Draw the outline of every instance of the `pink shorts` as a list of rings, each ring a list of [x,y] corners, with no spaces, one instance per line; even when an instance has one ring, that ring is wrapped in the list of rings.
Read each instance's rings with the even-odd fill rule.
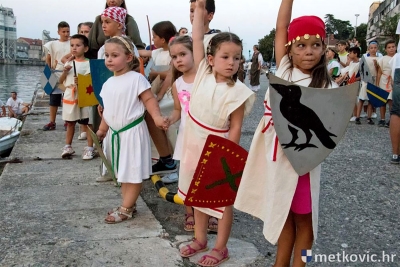
[[[307,214],[312,212],[311,197],[310,181],[310,177],[309,173],[306,174],[298,177],[298,182],[292,202],[291,207],[291,211],[297,214]]]

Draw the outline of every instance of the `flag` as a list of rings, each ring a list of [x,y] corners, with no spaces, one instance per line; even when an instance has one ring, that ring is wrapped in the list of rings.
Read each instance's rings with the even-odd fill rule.
[[[94,92],[95,95],[99,103],[99,104],[103,106],[103,102],[100,96],[100,93],[103,85],[113,74],[105,65],[105,60],[103,59],[91,59],[90,62],[90,67],[92,80],[92,84]]]
[[[58,78],[57,77],[54,73],[54,71],[50,69],[50,67],[46,64],[44,69],[41,75],[40,81],[42,89],[44,90],[47,95],[49,95],[53,92],[56,87],[58,82]]]
[[[377,108],[386,105],[389,94],[386,90],[380,88],[380,87],[373,85],[375,84],[368,83],[367,86],[367,94],[369,103],[370,103],[375,107]]]
[[[356,73],[353,73],[352,77],[349,79],[347,84],[352,84],[356,82]]]
[[[246,150],[235,143],[225,138],[213,135],[209,135],[205,144],[184,203],[188,206],[211,208],[223,207],[233,205],[241,179],[248,154]]]
[[[92,84],[92,78],[90,74],[84,75],[78,74],[78,103],[79,107],[83,107],[92,106],[99,104],[99,103],[95,95]]]

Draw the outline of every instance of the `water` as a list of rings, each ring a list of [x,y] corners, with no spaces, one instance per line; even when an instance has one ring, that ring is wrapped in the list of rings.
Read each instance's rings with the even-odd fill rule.
[[[22,99],[25,103],[30,103],[37,83],[40,81],[40,77],[44,67],[42,66],[32,66],[10,65],[0,65],[0,98],[5,104],[8,99],[11,95],[11,92],[14,91],[18,93],[18,97]]]

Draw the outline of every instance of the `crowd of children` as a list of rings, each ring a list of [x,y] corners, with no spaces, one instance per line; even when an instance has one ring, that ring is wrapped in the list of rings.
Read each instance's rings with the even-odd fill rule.
[[[170,21],[162,21],[151,27],[155,49],[145,50],[137,49],[135,41],[137,37],[127,36],[127,11],[123,1],[107,1],[106,8],[96,20],[95,30],[91,31],[92,23],[80,23],[77,34],[70,37],[68,24],[62,21],[58,26],[59,40],[46,44],[48,55],[46,61],[59,77],[59,84],[50,96],[50,122],[45,126],[44,130],[54,130],[57,108],[63,103],[62,117],[67,127],[62,157],[71,157],[75,152],[72,148],[76,122],[82,125],[80,139],[88,139],[82,158],[91,160],[94,156],[93,140],[86,132],[88,127],[92,128],[93,112],[91,107],[78,107],[78,74],[90,74],[89,60],[85,56],[86,52],[105,60],[105,66],[115,74],[105,82],[100,93],[104,104],[97,109],[102,119],[96,135],[102,140],[107,157],[121,186],[121,205],[107,213],[105,222],[111,224],[118,223],[130,219],[136,211],[136,202],[142,187],[142,182],[152,174],[169,173],[163,178],[166,183],[179,181],[178,195],[185,200],[207,136],[211,134],[226,138],[238,144],[240,140],[243,118],[250,112],[256,95],[238,79],[243,63],[242,42],[236,34],[210,30],[209,25],[215,13],[215,0],[190,0],[191,37],[183,26],[178,32]],[[255,133],[235,204],[235,208],[260,218],[264,221],[263,233],[269,242],[278,244],[275,266],[289,266],[292,259],[294,266],[305,266],[301,259],[301,250],[310,249],[317,235],[319,186],[321,169],[320,165],[301,177],[295,172],[280,146],[276,144],[276,132],[267,111]],[[285,80],[301,85],[325,89],[362,81],[352,120],[359,124],[362,110],[367,102],[367,122],[372,125],[374,108],[368,101],[366,81],[361,80],[360,58],[364,57],[376,85],[388,92],[392,91],[394,57],[396,52],[395,41],[387,41],[385,45],[386,56],[377,57],[378,44],[374,41],[369,43],[367,54],[363,55],[357,46],[350,47],[347,42],[339,41],[337,48],[327,48],[324,42],[325,24],[320,18],[313,16],[302,16],[291,21],[293,0],[282,0],[277,19],[275,44],[278,69],[276,75]],[[181,257],[190,257],[207,250],[207,232],[213,230],[217,232],[216,242],[213,249],[199,260],[198,264],[202,266],[217,266],[230,258],[227,246],[233,220],[233,206],[222,207],[215,209],[186,206],[184,230],[197,232],[193,241],[180,248]],[[147,77],[139,73],[141,61],[139,57],[152,60],[152,67]],[[159,155],[156,165],[152,165],[152,139]],[[388,126],[385,120],[386,107],[382,107],[379,126]],[[269,90],[265,97],[265,106],[269,111]],[[92,35],[102,26],[101,38]],[[161,82],[157,88],[149,83],[157,79]],[[272,151],[276,154],[274,158],[264,157]],[[101,181],[110,180],[103,171]],[[392,108],[391,94],[388,99],[388,105]],[[398,161],[398,151],[391,161]],[[90,40],[95,41],[96,45],[90,48]],[[252,86],[259,86],[258,80]],[[259,55],[255,54],[254,63]]]

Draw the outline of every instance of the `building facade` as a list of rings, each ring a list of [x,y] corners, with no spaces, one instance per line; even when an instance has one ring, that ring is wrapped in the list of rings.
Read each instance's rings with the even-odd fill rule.
[[[19,37],[17,43],[17,48],[19,44],[25,44],[29,47],[27,52],[29,60],[30,59],[42,60],[42,40],[38,39],[34,39],[22,37]]]
[[[373,40],[376,40],[381,43],[385,42],[387,38],[381,30],[380,27],[382,20],[388,17],[392,17],[400,13],[400,0],[386,0],[381,2],[373,2],[370,7],[368,24],[366,40],[367,40],[367,43]]]
[[[16,18],[14,15],[13,10],[14,9],[0,6],[0,60],[15,60],[17,51],[16,46],[17,37],[16,22]]]
[[[29,49],[29,45],[28,44],[24,42],[19,42],[21,41],[17,40],[17,59],[28,59],[29,57],[28,53]]]

